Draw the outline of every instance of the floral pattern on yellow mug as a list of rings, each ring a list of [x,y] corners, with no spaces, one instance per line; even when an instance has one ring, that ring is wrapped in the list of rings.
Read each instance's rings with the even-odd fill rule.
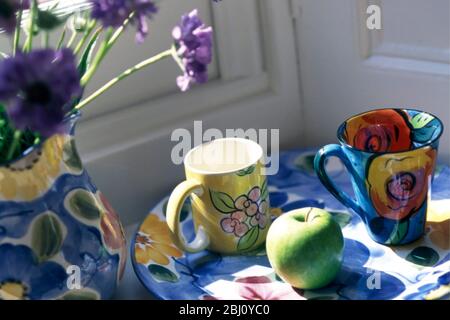
[[[182,182],[172,193],[167,208],[167,218],[174,243],[181,249],[188,252],[196,252],[206,249],[225,254],[239,254],[257,249],[264,243],[271,220],[267,182],[265,174],[265,168],[262,162],[263,150],[258,144],[250,140],[235,138],[225,138],[194,148],[185,158],[186,181]],[[179,222],[181,207],[188,196],[191,196],[192,211],[196,234],[195,239],[184,239]],[[201,153],[203,148],[216,149],[204,163]],[[242,163],[238,161],[225,163],[230,158],[241,157]],[[220,153],[227,144],[233,147],[229,151]]]
[[[252,188],[249,192],[234,199],[229,195],[225,193],[210,190],[210,197],[215,209],[225,215],[220,222],[223,231],[227,233],[232,234],[238,239],[237,248],[240,251],[245,251],[252,248],[258,242],[260,230],[265,230],[269,223],[268,208],[268,201],[267,180],[265,180],[262,187],[256,186]]]

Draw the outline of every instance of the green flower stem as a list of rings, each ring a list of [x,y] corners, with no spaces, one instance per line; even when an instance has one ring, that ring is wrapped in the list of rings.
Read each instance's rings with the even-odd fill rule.
[[[7,161],[9,161],[13,160],[14,152],[15,154],[16,150],[20,143],[21,135],[22,137],[22,132],[18,130],[16,130],[14,134],[14,137],[7,154]]]
[[[17,20],[14,36],[13,45],[13,55],[15,55],[18,49],[19,43],[20,41],[21,27],[23,12],[23,10],[19,10]],[[23,0],[21,0],[20,5],[22,7]]]
[[[129,23],[131,19],[134,15],[134,12],[130,14],[129,18],[124,21],[121,27],[120,27],[113,33],[111,28],[109,28],[101,45],[96,55],[92,64],[84,75],[81,80],[81,85],[86,86],[93,76],[97,70],[100,64],[109,51],[121,35],[125,29],[125,28]]]
[[[125,71],[118,76],[107,83],[91,95],[82,101],[76,106],[75,105],[74,110],[79,110],[83,108],[115,85],[122,80],[142,69],[157,62],[173,55],[173,48],[171,48],[139,63],[133,67]]]
[[[71,38],[70,36],[68,43],[67,41],[66,47],[69,48],[73,45],[73,43],[75,40],[77,36],[77,32],[76,31],[72,31]]]
[[[83,47],[86,42],[89,38],[92,32],[96,26],[96,20],[92,20],[94,21],[89,22],[83,35],[81,39],[77,45],[74,50],[74,53],[75,55],[79,53],[79,52]]]
[[[33,0],[31,5],[30,14],[29,33],[24,47],[24,51],[28,52],[31,51],[33,43],[34,31],[35,22],[37,13],[38,13],[38,7],[37,0]]]
[[[100,64],[108,52],[110,48],[108,44],[109,40],[110,40],[113,33],[113,29],[109,28],[106,32],[105,37],[99,48],[93,61],[91,66],[88,69],[82,78],[80,82],[83,87],[86,86],[95,73]]]
[[[62,46],[65,39],[66,34],[67,30],[67,29],[66,25],[65,25],[58,42],[56,49],[57,50],[61,49]]]
[[[184,66],[182,61],[177,52],[176,48],[174,47],[172,47],[172,57],[177,64],[179,68],[180,68],[182,72],[185,72],[185,66]]]
[[[109,41],[108,44],[109,47],[112,47],[117,40],[123,32],[124,31],[126,26],[128,25],[130,21],[133,17],[134,16],[134,12],[132,12],[129,17],[123,23],[115,32]]]

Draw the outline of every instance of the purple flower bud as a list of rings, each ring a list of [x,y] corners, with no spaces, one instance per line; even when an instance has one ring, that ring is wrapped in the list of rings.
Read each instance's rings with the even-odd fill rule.
[[[92,17],[95,19],[100,21],[106,27],[120,27],[129,16],[134,12],[131,22],[137,25],[136,41],[139,43],[143,42],[148,32],[147,18],[151,18],[153,14],[157,13],[158,9],[153,1],[147,0],[90,0],[93,5],[92,12]]]
[[[193,82],[198,83],[205,83],[208,79],[207,67],[212,61],[212,48],[213,44],[212,35],[212,28],[206,26],[198,16],[198,10],[194,10],[188,14],[183,15],[179,24],[174,28],[172,33],[177,51],[177,53],[184,67],[184,75],[177,78],[177,83],[182,91],[187,91]]]

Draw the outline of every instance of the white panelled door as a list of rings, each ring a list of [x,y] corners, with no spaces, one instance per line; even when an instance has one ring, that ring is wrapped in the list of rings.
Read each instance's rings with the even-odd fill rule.
[[[304,122],[306,135],[305,144],[316,145],[336,141],[335,134],[338,125],[349,116],[376,107],[410,107],[419,108],[435,114],[441,118],[446,126],[446,133],[441,142],[441,156],[444,161],[450,162],[450,81],[450,1],[444,0],[292,0],[292,11],[295,17],[303,102]],[[367,8],[371,5],[377,5],[381,10],[381,30],[368,30],[367,19],[372,15],[367,13]]]

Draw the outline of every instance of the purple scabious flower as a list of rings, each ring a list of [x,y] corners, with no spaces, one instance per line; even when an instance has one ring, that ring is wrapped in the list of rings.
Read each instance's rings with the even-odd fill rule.
[[[44,137],[48,137],[56,133],[62,132],[64,128],[63,121],[66,114],[73,107],[71,102],[81,94],[80,76],[76,67],[75,56],[69,48],[57,51],[49,49],[41,49],[26,53],[18,52],[15,57],[8,58],[0,62],[0,100],[6,104],[6,109],[9,117],[16,128],[22,130],[29,129],[39,133]]]
[[[14,32],[17,22],[17,12],[22,9],[26,9],[29,8],[29,0],[0,0],[0,28],[11,34]]]
[[[158,9],[152,0],[90,0],[93,5],[92,12],[92,17],[95,19],[100,21],[106,27],[120,27],[128,17],[134,12],[131,22],[137,24],[137,29],[136,40],[138,43],[142,43],[148,33],[148,27],[146,19],[151,18],[153,14],[157,13]]]
[[[175,41],[175,45],[177,53],[181,60],[184,70],[184,75],[177,77],[177,84],[182,91],[187,91],[190,87],[192,83],[205,83],[208,79],[207,67],[212,61],[212,47],[213,43],[212,36],[212,28],[206,26],[198,16],[198,10],[194,10],[188,14],[183,15],[180,22],[173,30],[172,34]]]

